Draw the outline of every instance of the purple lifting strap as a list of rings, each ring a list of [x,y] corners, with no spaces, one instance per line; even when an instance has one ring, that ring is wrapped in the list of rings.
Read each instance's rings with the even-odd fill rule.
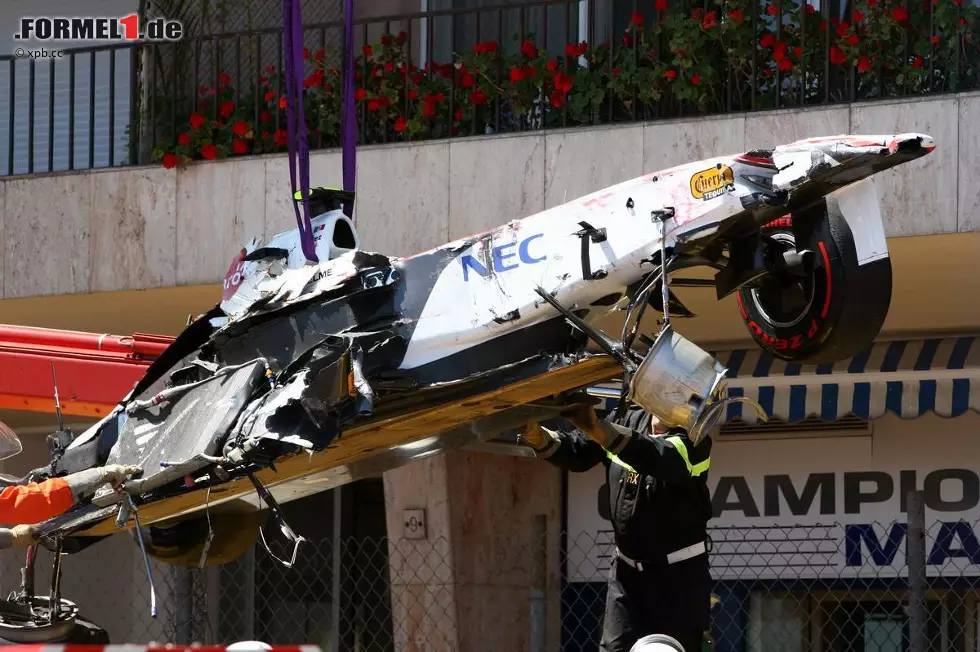
[[[294,211],[300,234],[302,249],[308,261],[318,263],[312,231],[309,199],[309,153],[302,93],[303,85],[303,32],[301,11],[298,0],[283,0],[284,18],[284,47],[286,94],[287,106],[286,110],[290,176]],[[300,187],[303,209],[302,217],[295,198],[296,192],[296,170],[298,162]]]
[[[354,45],[353,32],[354,0],[345,0],[344,5],[345,34],[344,41],[345,58],[343,73],[343,113],[341,119],[341,132],[343,179],[343,187],[345,191],[355,192],[356,158],[357,129],[354,94]],[[348,217],[352,217],[353,203],[345,205],[344,213]]]

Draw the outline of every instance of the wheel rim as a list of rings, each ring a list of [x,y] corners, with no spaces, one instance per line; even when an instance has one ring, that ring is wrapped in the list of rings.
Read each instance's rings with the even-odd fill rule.
[[[0,601],[0,637],[16,643],[24,643],[56,641],[68,635],[74,627],[78,611],[77,605],[69,600],[60,599],[57,608],[59,619],[53,622],[47,622],[50,611],[50,598],[46,596],[34,596],[32,603],[34,616],[23,614],[7,607],[10,603],[6,601]]]
[[[802,279],[769,275],[758,288],[751,288],[749,295],[756,309],[766,321],[778,328],[790,328],[800,323],[808,313],[813,303],[815,289],[814,282],[814,273]],[[792,235],[787,233],[778,233],[771,236],[783,248],[778,251],[779,254],[795,249],[795,241]]]

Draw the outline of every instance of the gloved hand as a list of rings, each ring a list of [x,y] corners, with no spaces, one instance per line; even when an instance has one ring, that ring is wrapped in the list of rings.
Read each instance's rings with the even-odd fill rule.
[[[112,485],[114,489],[131,477],[141,473],[142,469],[135,466],[115,464],[86,470],[69,475],[65,479],[69,486],[76,502],[92,495],[102,486],[108,483]]]
[[[115,490],[116,488],[129,478],[142,473],[142,469],[138,466],[113,464],[101,467],[102,475],[102,482],[111,484]]]
[[[37,525],[17,525],[10,530],[12,537],[11,541],[14,548],[27,548],[35,543],[34,534],[37,529]]]
[[[551,443],[551,438],[541,427],[537,422],[531,422],[518,429],[518,433],[523,440],[529,444],[531,448],[540,451],[546,447]]]
[[[598,436],[604,437],[600,429],[598,416],[591,405],[578,405],[571,409],[562,413],[562,416],[570,422],[577,428],[589,436],[595,438]]]

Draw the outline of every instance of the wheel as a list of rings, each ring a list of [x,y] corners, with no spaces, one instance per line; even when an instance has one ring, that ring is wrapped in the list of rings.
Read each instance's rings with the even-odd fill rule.
[[[82,617],[76,617],[75,622],[75,626],[70,633],[68,637],[61,642],[70,644],[91,645],[107,645],[111,643],[107,631],[96,624]]]
[[[737,298],[742,318],[755,342],[774,357],[791,362],[814,364],[830,363],[852,357],[871,344],[880,331],[888,312],[892,290],[892,270],[888,256],[858,266],[854,237],[834,197],[829,197],[812,209],[776,220],[764,226],[761,231],[770,272],[754,285],[739,288]]]
[[[32,602],[34,615],[27,611],[25,603],[8,600],[0,600],[0,645],[17,645],[35,643],[57,643],[103,645],[110,643],[107,632],[96,624],[79,615],[77,606],[69,600],[61,599],[57,610],[58,618],[55,622],[48,622],[50,610],[50,599],[46,596],[35,596]]]
[[[150,526],[141,528],[148,555],[166,563],[175,565],[196,566],[200,563],[209,534],[208,517],[201,516],[162,526]],[[214,513],[210,515],[210,530],[214,534],[207,551],[206,566],[224,565],[241,557],[255,544],[261,529],[268,517],[268,510],[254,510],[245,512]],[[137,534],[134,530],[134,540]]]

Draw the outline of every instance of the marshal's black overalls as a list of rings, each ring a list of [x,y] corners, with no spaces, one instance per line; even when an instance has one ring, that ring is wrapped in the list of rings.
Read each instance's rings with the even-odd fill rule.
[[[683,431],[672,431],[660,437],[650,436],[650,416],[639,408],[631,407],[621,421],[608,423],[619,436],[607,450],[563,420],[542,424],[555,440],[536,455],[570,472],[584,472],[603,462],[606,468],[609,510],[617,549],[610,570],[602,637],[600,647],[604,652],[627,652],[639,638],[656,632],[676,638],[688,652],[701,651],[704,632],[709,629],[711,579],[709,573],[707,524],[713,513],[706,481],[710,460],[711,439],[707,437],[695,448]]]

